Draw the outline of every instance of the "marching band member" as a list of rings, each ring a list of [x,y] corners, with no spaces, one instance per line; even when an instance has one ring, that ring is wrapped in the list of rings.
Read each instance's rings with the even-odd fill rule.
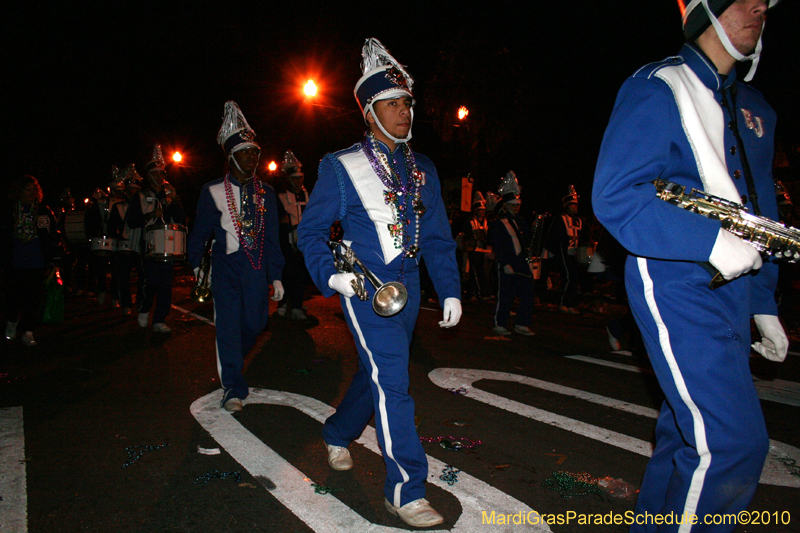
[[[230,100],[225,105],[223,122],[217,138],[227,157],[228,171],[224,177],[203,185],[198,202],[196,220],[188,242],[189,262],[197,278],[207,242],[213,238],[211,256],[217,364],[223,395],[220,406],[229,411],[241,411],[249,392],[247,384],[242,374],[244,359],[267,324],[269,315],[269,279],[273,286],[273,300],[280,300],[284,293],[281,276],[285,262],[278,241],[278,212],[276,196],[272,187],[260,180],[256,173],[261,149],[255,141],[255,134],[236,103]]]
[[[492,255],[491,246],[488,241],[488,235],[489,223],[486,217],[486,201],[480,192],[476,191],[473,198],[473,202],[471,207],[472,215],[464,225],[460,241],[465,256],[464,267],[466,283],[465,294],[468,300],[472,295],[479,299],[485,299],[491,297],[491,291],[489,277],[486,271],[486,265],[488,258]]]
[[[409,394],[409,346],[419,310],[420,287],[418,262],[423,255],[445,312],[440,327],[455,327],[461,316],[459,273],[455,258],[455,247],[441,195],[439,178],[431,160],[408,147],[413,119],[412,78],[376,39],[368,39],[363,49],[363,76],[355,86],[355,95],[369,130],[363,139],[349,148],[323,157],[318,179],[298,230],[299,245],[313,280],[325,297],[339,293],[344,315],[358,347],[359,369],[337,411],[326,421],[323,430],[330,466],[338,471],[353,468],[348,445],[359,436],[374,413],[387,474],[384,486],[385,508],[411,526],[424,527],[442,523],[443,519],[424,498],[428,464],[414,425],[414,403]],[[383,281],[401,281],[408,289],[408,303],[401,312],[389,318],[376,315],[370,302],[353,297],[353,273],[337,273],[328,244],[331,225],[340,220],[345,239],[365,266]]]
[[[562,293],[559,304],[560,311],[572,314],[577,314],[578,287],[580,274],[578,259],[578,250],[582,221],[578,216],[578,201],[579,197],[574,187],[570,184],[568,194],[562,198],[563,210],[560,216],[553,217],[548,231],[546,247],[553,256],[561,271],[562,281]]]
[[[307,318],[303,310],[303,300],[308,279],[308,274],[302,255],[297,246],[297,228],[302,218],[303,212],[308,202],[308,194],[304,186],[304,174],[302,170],[302,165],[291,150],[287,150],[283,158],[281,180],[278,193],[280,217],[280,238],[282,251],[286,262],[283,278],[286,293],[283,303],[278,310],[279,316],[287,315],[294,320],[303,320]]]
[[[89,269],[91,284],[96,288],[98,305],[104,304],[107,294],[107,276],[110,271],[112,275],[111,285],[112,299],[115,298],[116,277],[112,267],[113,247],[113,241],[109,228],[109,219],[114,205],[124,199],[124,184],[120,178],[120,171],[116,166],[112,166],[112,176],[108,186],[109,194],[98,188],[93,193],[94,202],[89,205],[86,214],[85,223],[87,236],[92,239],[92,246],[89,258]],[[100,246],[95,246],[96,242]]]
[[[502,207],[499,218],[489,224],[489,237],[496,259],[498,278],[498,295],[494,318],[493,334],[506,336],[512,333],[507,327],[513,302],[518,295],[520,299],[515,321],[514,332],[526,336],[536,335],[530,330],[534,305],[534,282],[532,273],[527,260],[526,248],[530,235],[525,219],[519,216],[521,204],[520,197],[520,188],[514,171],[509,171],[501,181],[498,192],[501,198]]]
[[[128,224],[131,229],[141,229],[141,237],[151,227],[185,223],[185,214],[179,198],[174,188],[166,180],[166,164],[159,144],[155,144],[152,159],[145,167],[147,177],[143,189],[136,194],[129,207]],[[162,261],[149,257],[145,254],[143,259],[144,271],[144,281],[141,302],[137,297],[138,314],[137,321],[139,326],[143,328],[147,327],[151,311],[155,300],[155,307],[152,320],[154,333],[169,333],[172,329],[164,323],[171,306],[174,265],[172,261]]]
[[[748,81],[757,67],[766,12],[776,0],[692,0],[682,9],[686,42],[677,56],[643,67],[626,80],[620,90],[600,151],[593,190],[593,208],[599,220],[629,252],[625,277],[629,302],[665,398],[656,428],[656,447],[648,463],[634,512],[638,514],[689,516],[732,516],[746,509],[757,487],[770,443],[749,363],[751,347],[751,316],[761,337],[752,348],[771,361],[783,361],[788,351],[788,341],[777,315],[775,292],[778,264],[763,261],[756,249],[721,227],[721,223],[658,200],[652,181],[659,178],[743,204],[752,212],[777,221],[778,215],[772,173],[776,116],[759,91],[737,81],[736,61],[752,60]],[[710,527],[681,523],[661,527],[647,521],[631,526],[631,532],[676,531],[733,531],[735,523]],[[711,290],[707,269],[716,269],[729,283]]]
[[[128,213],[131,199],[137,198],[141,187],[141,178],[132,163],[120,173],[124,183],[124,200],[115,203],[111,211],[108,224],[110,235],[116,240],[116,250],[111,264],[116,281],[115,296],[121,306],[123,315],[130,315],[133,302],[130,287],[130,274],[132,270],[136,270],[139,286],[143,284],[143,267],[140,252],[141,245],[139,241],[141,232],[134,232],[128,223]],[[142,299],[140,294],[137,300]]]

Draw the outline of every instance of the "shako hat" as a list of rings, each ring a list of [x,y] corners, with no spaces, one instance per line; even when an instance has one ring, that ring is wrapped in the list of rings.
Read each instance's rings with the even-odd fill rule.
[[[166,167],[166,162],[163,156],[162,149],[160,144],[156,143],[154,146],[151,161],[146,164],[144,169],[146,174],[149,174],[152,170],[156,170],[165,171]]]
[[[291,150],[287,150],[284,155],[282,165],[282,170],[285,174],[290,175],[295,174],[302,171],[302,164],[296,157]]]
[[[480,191],[476,191],[473,197],[472,208],[471,206],[472,211],[479,209],[486,209],[486,201]]]
[[[573,203],[577,204],[579,197],[574,186],[570,184],[568,188],[568,194],[562,198],[562,202],[565,206],[569,204]]]
[[[506,203],[520,203],[520,198],[521,190],[516,176],[513,170],[510,170],[501,180],[498,192],[502,199]]]
[[[414,80],[401,64],[393,57],[380,41],[374,38],[369,38],[363,46],[361,67],[363,74],[355,85],[354,94],[364,118],[372,109],[373,103],[377,101],[405,97],[414,98],[412,91]],[[399,143],[406,142],[411,139],[411,129],[405,139],[395,138],[386,131],[373,112],[373,116],[382,132],[394,141]],[[412,108],[412,125],[413,123],[413,106]]]
[[[240,108],[234,101],[226,101],[224,108],[223,122],[217,136],[217,141],[224,150],[226,155],[230,156],[234,153],[241,150],[253,147],[260,150],[260,146],[255,141],[256,135],[254,131],[249,125]]]

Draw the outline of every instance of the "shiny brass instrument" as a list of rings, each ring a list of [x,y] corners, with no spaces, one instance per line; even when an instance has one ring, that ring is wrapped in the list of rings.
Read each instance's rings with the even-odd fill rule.
[[[531,237],[527,251],[526,259],[530,268],[534,280],[540,279],[542,271],[542,265],[541,250],[543,231],[545,220],[549,217],[549,213],[538,214],[534,213],[534,220],[531,231]]]
[[[721,222],[723,229],[739,237],[762,253],[794,263],[800,259],[800,230],[761,216],[751,214],[740,204],[694,189],[686,194],[684,186],[662,180],[653,181],[656,188],[658,198],[676,206]]]
[[[203,303],[212,299],[213,294],[210,288],[211,282],[211,249],[213,238],[207,242],[201,261],[197,276],[197,281],[196,285],[191,291],[191,299],[199,303]]]
[[[369,296],[363,279],[367,278],[376,290],[372,300],[373,311],[380,316],[387,317],[394,316],[404,308],[408,299],[407,289],[401,283],[394,281],[383,283],[356,257],[352,249],[341,241],[329,241],[328,244],[334,256],[334,263],[337,270],[341,273],[347,272],[355,274],[356,278],[351,284],[356,294],[362,302],[368,300]],[[354,270],[357,265],[362,272]]]

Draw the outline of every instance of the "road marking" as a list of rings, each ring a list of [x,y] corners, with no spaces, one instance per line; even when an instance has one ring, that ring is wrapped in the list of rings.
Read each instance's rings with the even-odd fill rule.
[[[516,414],[541,422],[648,457],[652,456],[652,447],[651,443],[523,404],[473,387],[473,382],[484,379],[500,381],[515,382],[569,396],[608,407],[654,419],[658,417],[657,410],[528,377],[515,374],[482,370],[468,369],[439,368],[430,372],[429,377],[433,383],[445,389],[464,387],[467,391],[465,396]],[[800,449],[774,440],[770,440],[770,447],[760,481],[763,484],[800,488],[800,478],[797,474],[797,466],[800,462]]]
[[[768,381],[759,379],[754,377],[755,385],[759,398],[792,406],[800,407],[800,383],[777,379]],[[578,355],[566,356],[564,357],[571,359],[619,369],[636,373],[653,373],[652,369],[617,363],[587,356]]]
[[[2,500],[0,504],[0,531],[12,531],[18,533],[27,533],[27,492],[24,441],[23,407],[0,408],[0,496]]]
[[[189,410],[203,428],[238,462],[253,476],[260,479],[264,477],[275,483],[268,490],[273,496],[317,533],[350,533],[354,531],[367,531],[371,533],[405,531],[399,529],[374,525],[331,494],[323,495],[317,494],[303,473],[262,442],[229,413],[219,407],[221,391],[215,391],[193,402]],[[451,487],[438,478],[446,464],[427,455],[429,467],[428,481],[457,497],[463,510],[450,532],[469,533],[491,527],[482,523],[482,513],[494,511],[498,514],[537,513],[523,503],[462,471],[458,475],[458,482]],[[244,405],[259,404],[272,404],[293,407],[321,423],[336,411],[332,407],[316,399],[293,393],[263,389],[252,389]],[[374,428],[368,425],[357,442],[374,453],[381,455]],[[552,531],[547,524],[531,526],[530,531],[546,533]],[[514,531],[517,526],[510,524],[506,526],[495,526],[492,531]]]
[[[212,326],[216,326],[214,322],[202,316],[196,314],[186,309],[180,307],[176,305],[172,304],[171,307],[183,313],[191,316]]]

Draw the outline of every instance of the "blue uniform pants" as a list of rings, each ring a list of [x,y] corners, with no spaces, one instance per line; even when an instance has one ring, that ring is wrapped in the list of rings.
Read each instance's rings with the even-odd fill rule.
[[[326,420],[323,430],[323,438],[327,444],[346,447],[360,436],[373,414],[375,415],[377,436],[387,470],[384,491],[387,500],[398,507],[425,496],[425,482],[428,470],[427,460],[416,430],[414,420],[414,402],[409,393],[409,348],[419,309],[420,295],[418,270],[411,275],[407,272],[405,283],[409,293],[409,302],[400,314],[388,318],[379,316],[373,311],[370,299],[362,303],[357,297],[341,298],[345,317],[356,342],[359,359],[359,368],[344,398],[333,415]],[[376,272],[381,279],[386,279]]]
[[[529,270],[527,275],[517,274],[506,274],[498,264],[498,294],[493,326],[507,327],[513,301],[518,295],[520,300],[515,322],[515,325],[529,327],[531,326],[534,303],[534,282]]]
[[[631,258],[625,276],[631,308],[641,331],[652,364],[665,398],[656,427],[656,448],[648,464],[636,506],[636,513],[694,515],[702,522],[705,515],[734,514],[746,509],[757,486],[768,448],[767,432],[749,366],[750,342],[750,316],[741,306],[742,295],[732,287],[723,287],[714,291],[699,291],[695,284],[708,285],[708,275],[698,267],[699,278],[664,277],[676,264]],[[679,531],[680,524],[659,525],[632,525],[631,533]],[[693,533],[704,531],[724,532],[733,531],[735,525],[697,525],[690,528]]]
[[[246,399],[249,392],[247,384],[242,374],[245,357],[256,342],[259,335],[267,325],[269,313],[269,284],[264,264],[258,271],[253,268],[246,254],[242,249],[229,255],[215,253],[212,258],[212,285],[216,331],[216,342],[217,364],[221,386],[224,391],[222,404],[230,398]]]
[[[172,294],[172,286],[174,270],[174,264],[171,262],[165,262],[148,259],[144,259],[144,282],[142,290],[144,296],[139,304],[138,313],[149,313],[155,300],[155,308],[152,320],[152,324],[164,323],[167,315],[171,306]]]

